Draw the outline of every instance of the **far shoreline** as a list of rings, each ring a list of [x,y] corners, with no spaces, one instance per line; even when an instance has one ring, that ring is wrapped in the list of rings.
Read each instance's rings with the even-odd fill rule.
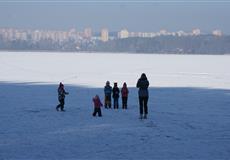
[[[105,52],[89,51],[62,51],[46,50],[0,50],[0,54],[5,53],[3,52],[10,53],[53,53],[64,54],[68,53],[81,54],[125,54],[142,55],[230,55],[230,53],[211,53],[207,54],[207,53],[202,54],[194,53],[152,53],[130,52]]]

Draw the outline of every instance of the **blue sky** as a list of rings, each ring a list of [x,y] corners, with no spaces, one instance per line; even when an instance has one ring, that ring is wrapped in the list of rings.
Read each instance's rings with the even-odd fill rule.
[[[7,0],[9,1],[0,0],[0,27],[9,27],[27,29],[46,29],[67,30],[71,28],[75,28],[78,30],[82,30],[86,27],[91,27],[96,31],[100,31],[101,28],[106,27],[111,31],[118,31],[126,27],[130,31],[145,31],[149,32],[151,31],[155,32],[161,29],[165,29],[169,31],[176,31],[180,30],[189,31],[195,28],[200,28],[202,32],[207,33],[215,29],[221,29],[223,33],[230,34],[230,0],[218,1],[212,0],[208,1],[200,0],[193,1],[185,0],[171,0],[155,1],[151,0],[141,1],[111,1],[113,0],[105,1],[89,1],[81,1],[75,0],[63,1],[51,0],[47,1],[25,0]]]

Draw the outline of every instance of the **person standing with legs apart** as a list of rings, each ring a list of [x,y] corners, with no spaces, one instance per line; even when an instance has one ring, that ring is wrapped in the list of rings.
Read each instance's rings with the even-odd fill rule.
[[[64,109],[65,99],[65,95],[68,95],[69,93],[65,91],[64,86],[61,82],[60,82],[58,90],[58,99],[60,103],[60,104],[56,106],[56,109],[58,112],[60,107],[61,109],[61,111],[66,111]]]
[[[118,103],[119,99],[119,93],[120,91],[118,87],[116,82],[114,83],[113,92],[114,105],[114,109],[118,109],[119,107],[119,101]]]
[[[149,95],[148,91],[149,83],[149,82],[147,78],[145,73],[142,73],[142,74],[138,81],[136,85],[137,88],[139,88],[138,94],[139,96],[140,114],[140,119],[144,118],[144,119],[148,118],[147,117],[148,111],[148,105],[147,107]],[[144,117],[143,116],[143,108],[144,110]]]
[[[125,81],[121,90],[122,98],[122,109],[127,109],[127,103],[129,90],[128,90],[126,82]]]

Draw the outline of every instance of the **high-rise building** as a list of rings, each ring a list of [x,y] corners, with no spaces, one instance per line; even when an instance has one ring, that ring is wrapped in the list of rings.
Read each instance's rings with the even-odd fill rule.
[[[120,39],[124,38],[128,38],[129,37],[129,33],[127,29],[124,29],[119,32],[118,33],[118,38],[122,38]]]
[[[84,38],[90,39],[92,36],[92,29],[90,28],[85,28],[84,31]]]
[[[222,31],[220,30],[215,30],[211,33],[215,36],[222,36]]]
[[[161,36],[162,35],[164,36],[168,35],[168,34],[167,30],[163,29],[162,28],[159,32]]]
[[[109,32],[107,28],[103,28],[101,31],[101,41],[105,42],[109,40]]]
[[[201,33],[200,29],[193,29],[192,31],[192,35],[197,36],[201,34]]]

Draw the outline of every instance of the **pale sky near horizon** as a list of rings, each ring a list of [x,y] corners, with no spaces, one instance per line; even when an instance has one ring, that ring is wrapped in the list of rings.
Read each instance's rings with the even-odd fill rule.
[[[190,31],[195,28],[199,28],[204,33],[210,33],[212,30],[219,29],[223,31],[223,33],[230,34],[230,0],[214,1],[216,0],[168,0],[158,1],[150,0],[142,1],[138,0],[132,1],[128,0],[124,1],[100,0],[87,0],[89,1],[71,0],[64,1],[58,0],[41,1],[31,0],[0,0],[0,28],[6,27],[24,29],[43,29],[66,30],[73,28],[75,28],[79,31],[83,30],[86,27],[90,27],[95,31],[100,31],[101,28],[105,27],[112,31],[118,31],[126,27],[130,31],[155,32],[161,29],[165,29],[169,31],[177,31],[179,30]]]

